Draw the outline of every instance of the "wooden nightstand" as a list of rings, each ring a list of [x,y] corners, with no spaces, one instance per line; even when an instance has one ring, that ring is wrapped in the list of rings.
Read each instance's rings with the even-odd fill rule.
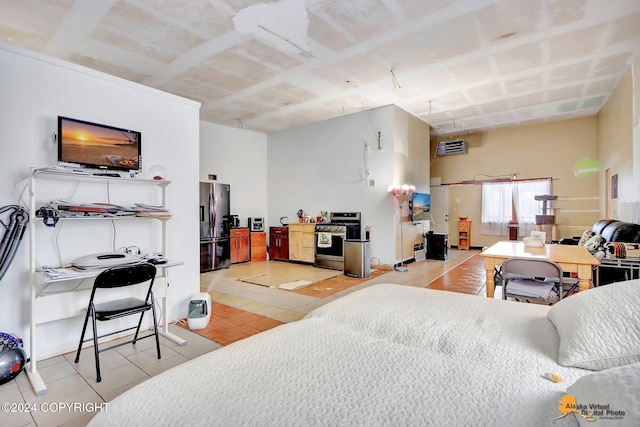
[[[459,220],[458,225],[458,249],[463,250],[470,250],[471,225],[471,221],[465,220]]]

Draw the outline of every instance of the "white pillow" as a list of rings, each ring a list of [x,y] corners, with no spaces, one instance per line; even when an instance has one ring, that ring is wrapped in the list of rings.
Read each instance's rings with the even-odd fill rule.
[[[606,285],[586,291],[579,292],[562,300],[550,308],[546,317],[555,325],[560,337],[558,363],[563,366],[570,366],[593,370],[600,370],[640,362],[640,279]]]
[[[589,229],[584,231],[578,243],[579,246],[585,246],[586,242],[594,235],[593,231]]]
[[[587,407],[586,411],[593,410],[594,412],[592,416],[596,418],[595,422],[589,420],[577,413],[574,414],[581,426],[604,426],[608,425],[623,426],[640,426],[640,363],[625,366],[613,368],[581,377],[567,389],[567,395],[575,397],[576,404],[580,407]],[[586,415],[582,411],[578,410],[581,414]]]
[[[588,239],[584,245],[587,250],[592,253],[598,250],[606,241],[601,235],[597,234],[595,234]]]

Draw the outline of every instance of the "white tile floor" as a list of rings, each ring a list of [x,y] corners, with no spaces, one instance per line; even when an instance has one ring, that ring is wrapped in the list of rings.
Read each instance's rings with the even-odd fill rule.
[[[9,412],[0,409],[0,427],[31,426],[47,427],[54,426],[85,426],[93,416],[95,412],[72,409],[49,410],[62,402],[72,404],[84,403],[83,408],[92,409],[87,403],[91,402],[97,406],[109,401],[135,385],[163,371],[203,354],[222,347],[216,343],[178,326],[169,326],[172,332],[188,341],[187,346],[181,346],[161,336],[161,350],[162,358],[158,361],[155,346],[155,341],[151,338],[140,341],[134,345],[126,345],[100,354],[102,381],[97,384],[96,379],[94,354],[91,347],[82,351],[80,363],[74,364],[75,351],[38,362],[38,369],[48,389],[48,393],[37,398],[24,371],[14,380],[0,386],[0,404],[6,403],[27,404],[36,410],[32,412]]]
[[[14,380],[0,386],[0,403],[35,405],[36,411],[30,413],[0,411],[0,427],[29,426],[47,427],[60,426],[85,426],[96,412],[65,409],[47,412],[39,409],[64,402],[71,404],[92,403],[97,406],[109,401],[135,385],[158,373],[220,347],[217,343],[178,326],[170,326],[171,331],[187,340],[187,346],[180,346],[165,338],[161,338],[162,359],[158,360],[155,351],[153,338],[140,341],[135,345],[126,345],[100,354],[102,381],[97,384],[92,347],[83,350],[80,363],[74,364],[75,352],[58,356],[38,362],[39,371],[48,388],[48,394],[36,397],[24,371]],[[391,272],[364,282],[354,287],[322,299],[297,294],[292,292],[240,282],[235,276],[246,273],[232,268],[201,275],[201,288],[210,291],[218,302],[286,322],[296,321],[315,308],[346,294],[377,283],[392,283],[422,287],[477,252],[451,250],[447,261],[424,260],[409,265],[409,272]],[[275,268],[287,268],[296,264],[273,261]],[[269,264],[257,263],[252,267],[248,263],[242,267],[263,269]]]

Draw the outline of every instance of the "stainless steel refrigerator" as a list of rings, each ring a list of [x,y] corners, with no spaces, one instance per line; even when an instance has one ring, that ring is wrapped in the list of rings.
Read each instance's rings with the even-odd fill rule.
[[[201,263],[200,271],[203,272],[225,268],[229,267],[230,263],[230,185],[217,183],[201,182],[199,192],[200,196],[200,259]]]

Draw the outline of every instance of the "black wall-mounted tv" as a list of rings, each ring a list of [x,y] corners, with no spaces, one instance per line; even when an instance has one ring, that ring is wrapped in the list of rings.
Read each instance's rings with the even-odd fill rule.
[[[412,195],[412,198],[410,206],[411,212],[411,217],[412,221],[417,221],[430,220],[430,213],[431,199],[430,194],[414,192]]]
[[[59,116],[58,121],[58,164],[87,168],[109,170],[124,170],[128,171],[141,169],[141,132]]]

